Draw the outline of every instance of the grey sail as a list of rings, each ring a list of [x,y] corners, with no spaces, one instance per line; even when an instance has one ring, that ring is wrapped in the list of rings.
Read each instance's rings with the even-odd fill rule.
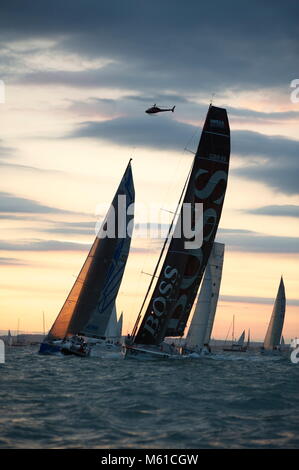
[[[239,346],[243,346],[244,345],[245,337],[245,329],[240,336],[237,342],[238,347]]]
[[[8,346],[12,346],[13,340],[13,338],[11,334],[10,330],[8,330],[7,340],[7,344]]]
[[[120,286],[129,252],[131,240],[131,234],[125,229],[133,222],[133,211],[127,209],[134,203],[135,195],[131,166],[129,162],[106,217],[97,235],[79,274],[63,306],[45,340],[61,339],[78,334],[94,337],[104,337],[115,304],[115,300]],[[115,229],[114,237],[104,235],[114,213]],[[125,230],[119,233],[120,219],[119,206],[121,200],[121,205],[125,204],[126,211],[122,220]]]
[[[220,287],[224,254],[224,244],[215,242],[208,262],[196,305],[191,323],[187,334],[186,343],[187,348],[192,349],[201,349],[204,345],[209,343],[214,321],[217,305]]]
[[[250,328],[248,331],[247,345],[247,349],[249,349],[250,343]]]
[[[269,350],[275,349],[276,347],[280,345],[280,341],[284,322],[286,301],[284,284],[282,277],[279,286],[277,296],[275,301],[273,310],[267,331],[264,342],[264,349]]]

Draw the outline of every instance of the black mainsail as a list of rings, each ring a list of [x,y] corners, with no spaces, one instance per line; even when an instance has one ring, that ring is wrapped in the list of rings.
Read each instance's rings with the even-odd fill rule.
[[[133,332],[134,336],[134,343],[148,345],[159,345],[166,336],[182,336],[204,272],[212,249],[222,210],[227,183],[230,152],[230,130],[226,110],[210,105],[206,118],[192,168],[179,216],[174,233],[182,232],[184,217],[183,205],[190,203],[194,215],[196,203],[203,203],[203,244],[198,248],[186,248],[186,242],[191,241],[182,233],[181,237],[172,236],[164,262],[150,300],[139,328],[135,336],[136,327]]]
[[[79,274],[63,306],[45,340],[46,342],[55,339],[62,339],[66,337],[81,334],[97,338],[105,335],[106,329],[115,304],[115,300],[120,286],[129,252],[131,240],[131,234],[127,227],[131,227],[133,222],[133,206],[135,195],[131,165],[129,162],[106,217],[97,235]],[[115,227],[115,237],[103,236],[107,228],[108,217],[114,217]],[[121,210],[125,209],[125,213],[120,213],[119,203],[121,196],[125,206],[121,206]],[[123,230],[119,231],[121,225]]]

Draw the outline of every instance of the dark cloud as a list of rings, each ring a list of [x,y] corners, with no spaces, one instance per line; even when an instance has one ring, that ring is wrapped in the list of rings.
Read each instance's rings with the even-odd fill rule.
[[[246,211],[247,213],[261,215],[273,216],[284,217],[299,217],[299,206],[297,205],[268,205],[270,206],[265,206],[253,209],[247,210]]]
[[[3,142],[0,138],[0,160],[5,159],[6,159],[12,156],[12,155],[15,151],[16,150],[12,147],[7,146],[2,143]]]
[[[0,220],[30,220],[30,216],[26,215],[15,214],[3,213],[1,214],[0,215]]]
[[[0,257],[0,266],[24,266],[29,264],[27,262],[20,259],[8,257]]]
[[[271,136],[249,131],[234,131],[232,134],[232,152],[242,156],[244,160],[248,165],[234,170],[234,174],[254,181],[261,182],[280,192],[293,195],[299,193],[299,187],[298,183],[299,177],[299,142],[295,140],[279,136]],[[251,160],[250,157],[256,157]]]
[[[0,213],[23,213],[42,214],[46,214],[52,213],[59,214],[66,213],[67,211],[41,204],[37,202],[30,199],[25,198],[16,196],[9,193],[4,192],[0,192]]]
[[[120,145],[137,146],[164,149],[181,150],[196,130],[195,127],[176,121],[165,116],[162,120],[157,116],[151,116],[147,115],[143,112],[139,117],[131,118],[118,118],[105,121],[92,121],[81,123],[74,132],[67,137],[72,138],[92,138],[111,141]]]
[[[227,228],[229,229],[219,227],[217,233],[224,234],[250,234],[255,233],[250,230],[242,229]]]
[[[281,111],[273,112],[269,112],[257,111],[249,109],[243,108],[237,108],[229,106],[229,104],[224,104],[223,107],[227,108],[228,114],[232,117],[237,117],[240,121],[240,119],[247,120],[261,121],[264,123],[268,121],[274,121],[295,120],[299,120],[299,111],[287,111],[283,112]]]
[[[274,189],[287,194],[299,194],[299,188],[299,141],[281,136],[271,136],[251,131],[236,130],[231,132],[232,152],[232,158],[237,155],[243,159],[244,165],[240,168],[232,170],[234,174],[245,178],[264,183]],[[68,137],[75,138],[91,138],[111,141],[120,145],[137,146],[181,151],[188,143],[192,137],[200,129],[191,125],[176,121],[173,117],[159,116],[149,116],[143,113],[138,117],[124,117],[102,121],[90,121],[81,123]],[[195,143],[194,150],[197,148]]]
[[[299,253],[299,237],[289,237],[269,235],[264,234],[252,231],[243,231],[243,233],[239,231],[233,230],[232,231],[228,230],[225,232],[219,230],[219,235],[216,241],[218,241],[225,244],[228,250],[235,251],[259,253]]]
[[[106,115],[112,118],[120,115],[124,115],[129,117],[139,115],[149,106],[155,103],[161,106],[169,107],[176,104],[176,114],[182,120],[199,120],[200,117],[205,115],[207,111],[207,105],[204,103],[199,103],[195,102],[190,98],[185,97],[179,94],[171,93],[173,94],[156,92],[151,95],[128,95],[118,99],[104,99],[93,97],[83,101],[75,100],[70,101],[67,109],[72,112],[79,115]],[[266,122],[295,120],[299,120],[299,111],[275,112],[264,112],[243,108],[235,108],[226,103],[217,103],[217,105],[226,108],[230,119],[236,118],[245,121],[249,120]]]
[[[53,240],[48,240],[35,239],[31,240],[24,240],[8,242],[9,241],[0,241],[0,250],[7,251],[85,251],[87,252],[90,246],[85,244],[72,242]]]
[[[4,241],[5,240],[0,241],[0,250],[5,251],[19,252],[20,251],[35,252],[70,251],[74,252],[77,251],[82,251],[88,253],[88,252],[92,244],[86,244],[73,242],[54,240],[50,240],[34,239],[30,240],[26,240]],[[156,244],[154,243],[152,247],[146,248],[138,246],[132,246],[130,252],[131,254],[135,253],[157,253],[159,249],[158,242]],[[3,260],[8,259],[12,260],[16,258],[2,258]]]
[[[220,301],[229,302],[245,303],[262,304],[269,304],[273,305],[275,298],[256,297],[242,296],[220,295],[219,299]],[[299,299],[288,299],[287,301],[287,305],[292,306],[299,306]]]
[[[53,233],[69,235],[95,235],[96,221],[90,222],[64,222],[63,223],[59,222],[54,224],[54,227],[47,228],[42,231],[49,233]]]
[[[232,132],[232,151],[238,155],[249,156],[266,157],[271,159],[271,166],[280,163],[282,166],[295,161],[298,160],[299,148],[299,141],[281,136],[277,135],[267,135],[260,133],[247,130],[236,130]]]
[[[25,171],[28,173],[34,173],[37,175],[43,176],[46,174],[50,174],[54,176],[67,176],[67,174],[69,174],[64,171],[44,168],[40,168],[16,163],[12,163],[8,162],[5,160],[4,162],[0,161],[0,166],[1,168],[10,169],[18,171]]]
[[[299,5],[294,0],[286,5],[277,0],[270,3],[255,0],[246,3],[234,0],[206,2],[191,0],[187,3],[169,0],[148,2],[137,0],[103,0],[96,2],[89,0],[40,2],[36,0],[15,0],[1,5],[0,25],[2,41],[49,38],[56,40],[57,44],[52,52],[59,51],[75,53],[83,57],[113,59],[113,63],[95,71],[83,72],[48,72],[38,75],[34,73],[24,77],[26,82],[59,83],[72,84],[78,86],[106,86],[127,89],[144,89],[183,90],[209,92],[227,89],[239,89],[280,86],[286,87],[297,74],[298,28]]]

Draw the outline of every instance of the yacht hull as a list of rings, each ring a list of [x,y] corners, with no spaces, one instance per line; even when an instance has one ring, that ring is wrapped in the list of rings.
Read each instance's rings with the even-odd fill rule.
[[[147,348],[146,346],[140,346],[140,347],[136,345],[132,346],[125,345],[122,350],[122,354],[125,359],[146,360],[151,360],[172,359],[176,359],[183,358],[178,354],[173,354],[162,351],[158,349]]]
[[[60,345],[53,344],[51,343],[44,342],[40,344],[39,354],[44,355],[60,355],[61,353],[61,345]]]

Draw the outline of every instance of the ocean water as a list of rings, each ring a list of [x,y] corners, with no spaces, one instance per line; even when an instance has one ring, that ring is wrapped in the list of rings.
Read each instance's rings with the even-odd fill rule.
[[[218,448],[299,448],[299,364],[292,364],[288,355],[268,357],[252,353],[219,353],[206,358],[177,361],[152,361],[140,362],[123,359],[114,354],[105,358],[92,358],[41,356],[37,355],[37,347],[14,347],[7,351],[6,364],[0,364],[0,448],[95,448],[126,449],[130,448],[187,449]]]

